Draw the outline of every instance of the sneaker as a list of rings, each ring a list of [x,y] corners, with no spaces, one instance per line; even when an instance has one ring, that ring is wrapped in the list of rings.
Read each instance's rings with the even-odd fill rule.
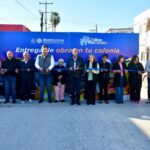
[[[28,102],[32,103],[32,99],[29,99]]]
[[[150,103],[150,100],[148,100],[144,103]]]
[[[21,101],[21,104],[25,104],[25,101]]]
[[[102,104],[103,102],[103,100],[99,100],[99,103]]]

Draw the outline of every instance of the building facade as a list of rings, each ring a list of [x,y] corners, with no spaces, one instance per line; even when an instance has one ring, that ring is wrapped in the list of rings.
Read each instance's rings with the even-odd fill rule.
[[[138,33],[140,34],[139,43],[139,55],[140,59],[144,65],[149,58],[150,60],[150,9],[147,9],[147,10],[143,12],[134,18],[134,33]]]

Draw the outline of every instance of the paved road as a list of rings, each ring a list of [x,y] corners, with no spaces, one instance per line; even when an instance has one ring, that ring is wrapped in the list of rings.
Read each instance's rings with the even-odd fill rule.
[[[116,104],[112,101],[109,105],[105,104],[98,104],[94,106],[88,106],[84,104],[80,106],[70,106],[69,103],[55,103],[49,104],[47,103],[39,104],[35,102],[32,104],[23,104],[25,105],[17,104],[0,104],[0,150],[150,150],[150,104],[146,104],[142,101],[141,104],[133,104],[127,101],[126,103],[122,105]]]

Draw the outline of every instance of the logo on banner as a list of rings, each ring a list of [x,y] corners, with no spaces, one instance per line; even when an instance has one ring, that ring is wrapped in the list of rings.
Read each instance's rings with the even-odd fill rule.
[[[103,39],[95,38],[91,38],[88,36],[83,36],[80,40],[80,42],[81,46],[88,45],[106,45],[107,43],[108,42],[101,40]]]
[[[36,39],[32,38],[31,41],[32,44],[64,44],[64,39],[51,39],[45,38],[41,39],[43,38],[38,38]]]

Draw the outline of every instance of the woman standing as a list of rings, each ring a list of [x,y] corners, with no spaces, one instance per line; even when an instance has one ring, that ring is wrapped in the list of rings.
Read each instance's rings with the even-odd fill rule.
[[[139,62],[139,57],[136,55],[134,55],[131,60],[131,61],[128,66],[129,76],[130,93],[130,99],[132,102],[136,102],[139,103],[140,99],[141,88],[142,84],[142,74],[144,73],[144,69],[143,65]]]
[[[88,63],[87,61],[85,68],[86,72],[86,88],[85,93],[87,101],[87,105],[91,104],[95,105],[95,98],[96,84],[98,79],[99,69],[99,64],[97,63],[94,55],[90,55],[88,59]]]
[[[124,63],[125,59],[124,56],[120,55],[118,58],[118,62],[113,65],[114,79],[114,84],[116,87],[116,103],[121,104],[123,103],[124,87],[125,85],[126,87],[127,81],[126,76],[125,71],[126,73],[126,64]]]
[[[102,59],[102,60],[99,64],[99,65],[101,69],[100,68],[99,79],[100,95],[100,101],[98,102],[102,103],[103,101],[104,98],[104,102],[107,104],[109,104],[108,99],[108,91],[109,75],[111,67],[111,66],[109,62],[107,62],[108,58],[108,54],[103,54]]]

